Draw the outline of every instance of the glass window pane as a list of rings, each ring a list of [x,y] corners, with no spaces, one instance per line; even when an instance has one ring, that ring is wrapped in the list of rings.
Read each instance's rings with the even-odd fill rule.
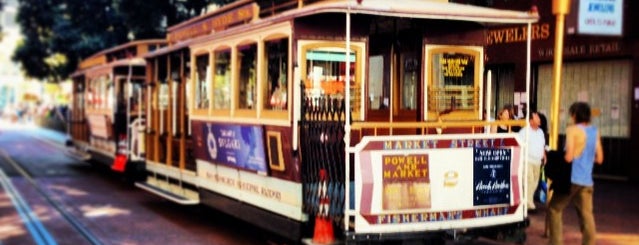
[[[257,70],[256,72],[257,56],[257,46],[258,45],[254,44],[247,45],[238,47],[239,81],[239,103],[238,105],[240,109],[255,109],[256,90]]]
[[[417,90],[417,81],[419,78],[419,63],[416,55],[412,54],[402,54],[402,66],[401,89],[401,104],[400,108],[406,110],[416,110]]]
[[[432,54],[432,60],[433,64],[432,71],[432,85],[429,90],[429,110],[441,111],[452,110],[471,110],[476,109],[477,105],[475,98],[478,98],[478,92],[475,88],[475,59],[477,55],[459,52],[438,52]]]
[[[98,77],[90,82],[93,85],[94,89],[94,99],[93,97],[94,104],[94,108],[98,108],[97,109],[101,108],[103,103],[104,97],[103,93],[104,89],[102,85],[102,81],[101,77]]]
[[[86,98],[85,98],[87,106],[87,108],[94,108],[95,106],[96,91],[94,82],[93,81],[89,81],[86,86],[87,88],[85,95]]]
[[[143,85],[144,81],[139,79],[133,79],[131,85],[131,109],[132,113],[145,113],[146,109],[146,104],[145,106],[146,98],[146,93],[144,93],[144,87]]]
[[[264,105],[266,109],[279,110],[287,109],[288,73],[288,38],[265,42],[265,52],[267,72],[267,96],[265,96],[265,101]]]
[[[117,78],[117,84],[116,82],[117,87],[115,91],[116,97],[116,107],[114,108],[116,112],[125,112],[128,105],[128,101],[130,90],[128,87],[126,77],[122,77],[120,76],[118,77]]]
[[[169,87],[167,83],[165,82],[161,83],[160,82],[159,91],[159,102],[158,102],[160,111],[161,110],[167,110],[169,102]]]
[[[111,81],[105,76],[103,80],[103,84],[106,89],[105,88],[106,93],[104,94],[104,98],[106,98],[105,103],[104,105],[103,103],[103,108],[109,109],[113,109],[115,95],[114,86],[113,82]]]
[[[98,109],[111,109],[113,105],[113,96],[115,96],[113,89],[113,84],[109,80],[107,75],[103,75],[93,79],[89,83],[89,92],[87,96],[91,107]]]
[[[384,65],[384,59],[383,55],[377,55],[369,57],[369,109],[374,110],[378,110],[388,108],[388,99],[385,99],[383,95],[384,87],[383,79]]]
[[[461,53],[440,53],[434,55],[434,61],[439,63],[440,71],[439,73],[440,77],[440,85],[448,86],[452,85],[455,86],[474,86],[474,55]]]
[[[230,62],[231,54],[230,50],[223,50],[214,52],[214,67],[215,71],[214,80],[214,100],[213,109],[230,109],[231,99],[230,95],[231,89],[231,64]]]
[[[210,73],[209,57],[208,53],[203,55],[198,55],[196,58],[196,69],[195,78],[196,82],[195,99],[195,109],[205,109],[209,107],[210,100],[209,95],[209,81],[211,76]]]
[[[316,49],[308,49],[306,52],[306,66],[307,72],[305,86],[305,92],[308,98],[319,98],[321,97],[333,99],[343,99],[345,95],[346,53],[343,48],[318,48]],[[351,85],[351,108],[360,108],[360,101],[358,98],[359,92],[359,86],[355,81],[355,70],[356,64],[355,53],[351,52],[348,56],[350,63],[350,73],[351,75],[349,84]]]

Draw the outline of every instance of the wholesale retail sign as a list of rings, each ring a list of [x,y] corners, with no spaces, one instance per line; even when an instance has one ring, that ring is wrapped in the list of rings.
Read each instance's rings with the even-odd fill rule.
[[[523,151],[516,134],[457,134],[451,135],[395,136],[365,136],[355,148],[355,206],[358,214],[355,220],[355,228],[357,232],[384,232],[401,231],[406,228],[422,230],[474,227],[480,222],[504,223],[515,222],[523,217],[522,194],[522,180],[523,176],[522,157]]]

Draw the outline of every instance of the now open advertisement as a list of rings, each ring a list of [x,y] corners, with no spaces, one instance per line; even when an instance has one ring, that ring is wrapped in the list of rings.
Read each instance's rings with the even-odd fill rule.
[[[515,134],[470,134],[466,135],[385,136],[365,137],[356,148],[355,201],[358,215],[355,220],[355,232],[392,232],[465,228],[518,222],[524,219],[522,200],[523,152]]]

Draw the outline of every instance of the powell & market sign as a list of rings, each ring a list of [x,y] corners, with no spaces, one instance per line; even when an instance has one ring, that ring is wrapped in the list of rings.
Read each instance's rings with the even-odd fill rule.
[[[515,135],[509,134],[469,134],[461,135],[389,136],[377,137],[365,136],[356,149],[355,201],[359,214],[356,226],[373,231],[381,226],[404,224],[419,224],[429,228],[457,226],[461,227],[480,218],[517,219],[515,212],[521,212],[522,192],[520,178],[521,174],[522,150]]]

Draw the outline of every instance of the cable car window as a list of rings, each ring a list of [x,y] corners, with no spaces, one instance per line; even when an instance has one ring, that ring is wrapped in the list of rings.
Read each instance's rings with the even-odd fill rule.
[[[87,90],[85,94],[87,106],[87,108],[93,108],[96,106],[95,102],[97,96],[96,92],[97,93],[95,84],[93,81],[89,81],[87,84]]]
[[[214,100],[213,109],[230,109],[231,99],[230,95],[231,91],[231,65],[230,61],[231,57],[231,50],[223,50],[219,51],[214,51],[214,67],[215,71],[214,80]]]
[[[165,83],[160,83],[159,90],[159,102],[158,102],[160,111],[161,110],[167,110],[169,103],[169,88],[168,83],[164,82]]]
[[[306,93],[309,98],[319,98],[321,97],[333,99],[340,99],[344,98],[345,94],[346,54],[343,48],[338,49],[332,48],[318,48],[316,49],[309,49],[306,53],[307,77],[305,85]],[[355,53],[351,52],[348,56],[350,63],[351,75],[349,84],[353,84],[355,80],[354,68],[356,65]],[[352,105],[353,108],[359,108],[359,105]],[[358,94],[353,90],[352,95]],[[358,99],[353,102],[357,103]]]
[[[209,81],[211,76],[210,73],[209,56],[210,55],[206,54],[196,56],[196,74],[195,82],[196,80],[195,101],[195,109],[205,109],[209,107],[210,100],[209,95]]]
[[[77,109],[81,110],[84,109],[85,105],[85,96],[86,96],[85,92],[84,81],[82,80],[75,80],[74,78],[73,84],[75,85],[74,88],[75,95],[73,97],[73,103],[70,104],[72,110],[73,109]]]
[[[384,59],[383,55],[376,55],[369,58],[369,108],[372,110],[377,110],[384,109],[388,108],[389,104],[388,98],[385,98],[383,93],[384,91],[384,83],[383,79],[384,65]]]
[[[131,111],[133,113],[144,113],[146,109],[146,106],[144,102],[146,101],[146,95],[143,91],[143,83],[144,81],[140,79],[133,79],[131,82],[130,86],[131,92],[130,91]]]
[[[113,109],[115,96],[114,86],[113,82],[109,80],[105,77],[102,81],[102,85],[106,88],[105,91],[106,91],[105,96],[106,100],[106,104],[103,104],[103,108],[109,109]]]
[[[419,62],[416,55],[411,53],[402,54],[402,65],[401,90],[401,105],[400,109],[407,110],[415,110],[417,101],[417,81],[419,78]]]
[[[238,60],[237,64],[239,65],[239,82],[238,86],[239,90],[239,109],[255,109],[256,100],[256,93],[257,85],[256,87],[257,73],[256,69],[257,63],[257,44],[251,44],[238,47]]]
[[[351,43],[350,53],[347,53],[343,43],[335,42],[330,42],[298,41],[302,56],[300,74],[304,87],[303,91],[305,98],[314,101],[314,103],[321,103],[320,99],[329,100],[345,101],[347,89],[350,94],[349,100],[351,113],[353,120],[360,120],[364,117],[363,112],[364,99],[369,96],[364,94],[362,89],[363,71],[363,64],[362,59],[366,56],[364,52],[365,43],[355,42]],[[348,83],[346,82],[347,64],[348,60],[350,77]],[[349,87],[345,87],[347,83]]]
[[[91,108],[100,109],[108,109],[112,108],[113,98],[114,94],[113,87],[112,83],[108,80],[108,75],[103,75],[92,79],[89,83],[87,96],[87,100]]]
[[[479,72],[481,63],[481,48],[452,47],[446,48],[428,48],[429,69],[430,77],[429,75],[428,97],[427,104],[429,116],[433,119],[444,117],[460,119],[472,119],[479,118],[479,97],[480,76]]]
[[[285,110],[287,107],[288,75],[288,38],[283,39],[268,41],[265,44],[265,58],[267,70],[267,94],[264,105],[265,109],[278,110]]]
[[[119,77],[118,82],[117,95],[117,99],[118,107],[114,108],[117,110],[126,109],[128,105],[131,113],[133,114],[140,113],[144,110],[145,106],[142,102],[145,101],[146,95],[142,92],[144,80],[140,79],[131,79],[129,83],[126,77]]]

